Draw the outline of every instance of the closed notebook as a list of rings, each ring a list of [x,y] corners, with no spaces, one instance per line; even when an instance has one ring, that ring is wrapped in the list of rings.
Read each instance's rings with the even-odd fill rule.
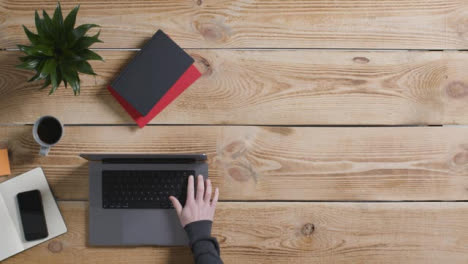
[[[156,104],[153,108],[147,115],[143,116],[131,105],[115,91],[113,90],[111,86],[108,86],[108,89],[111,93],[122,106],[134,120],[138,125],[141,128],[145,126],[148,123],[168,105],[182,93],[186,89],[202,75],[193,64],[187,70],[177,81],[170,89]]]
[[[160,29],[145,45],[143,48],[112,83],[109,87],[113,90],[135,110],[142,116],[148,115],[155,106],[195,61],[182,49],[163,32]]]

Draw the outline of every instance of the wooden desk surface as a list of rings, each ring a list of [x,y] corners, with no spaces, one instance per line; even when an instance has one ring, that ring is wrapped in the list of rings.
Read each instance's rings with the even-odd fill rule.
[[[349,0],[264,1],[258,0],[144,0],[132,1],[62,0],[62,8],[67,12],[77,4],[81,4],[77,23],[101,24],[103,42],[95,46],[106,62],[93,62],[98,77],[82,76],[82,93],[77,97],[62,87],[52,96],[38,89],[41,84],[25,82],[32,74],[15,68],[19,54],[14,45],[27,43],[20,24],[33,27],[33,10],[41,9],[53,10],[56,1],[20,0],[0,0],[0,144],[7,144],[10,150],[13,176],[38,166],[44,169],[69,229],[67,234],[10,258],[4,263],[191,263],[190,249],[180,247],[100,248],[87,246],[87,163],[77,155],[84,152],[192,153],[203,152],[209,155],[210,176],[221,192],[213,233],[219,239],[224,263],[468,263],[468,126],[468,2],[464,0],[359,1]],[[141,46],[160,27],[194,57],[203,76],[145,128],[139,130],[105,87]],[[38,157],[38,146],[31,136],[31,125],[40,115],[56,115],[66,124],[65,137],[46,157]]]

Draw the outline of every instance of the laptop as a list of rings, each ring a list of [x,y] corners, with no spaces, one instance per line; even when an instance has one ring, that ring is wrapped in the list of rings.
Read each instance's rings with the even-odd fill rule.
[[[125,245],[129,246],[150,245],[172,246],[177,245],[188,245],[188,239],[183,229],[168,197],[172,195],[178,198],[183,206],[185,202],[188,176],[201,174],[207,179],[208,171],[207,158],[205,154],[83,154],[79,155],[89,161],[89,245],[100,246],[112,246]]]

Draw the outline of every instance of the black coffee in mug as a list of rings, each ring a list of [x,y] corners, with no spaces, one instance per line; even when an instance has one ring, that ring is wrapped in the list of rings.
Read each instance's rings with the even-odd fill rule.
[[[57,143],[60,139],[63,133],[61,124],[57,119],[53,117],[47,116],[42,119],[39,123],[37,129],[37,134],[40,140],[47,144],[52,144],[50,145]]]

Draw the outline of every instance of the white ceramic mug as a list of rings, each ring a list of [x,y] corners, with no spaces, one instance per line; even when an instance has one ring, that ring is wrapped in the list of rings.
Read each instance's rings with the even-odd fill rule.
[[[40,149],[39,153],[41,156],[45,156],[49,154],[50,149],[53,145],[57,144],[63,136],[64,132],[63,124],[56,118],[52,116],[41,116],[35,123],[33,127],[33,136],[36,142],[40,145]]]

